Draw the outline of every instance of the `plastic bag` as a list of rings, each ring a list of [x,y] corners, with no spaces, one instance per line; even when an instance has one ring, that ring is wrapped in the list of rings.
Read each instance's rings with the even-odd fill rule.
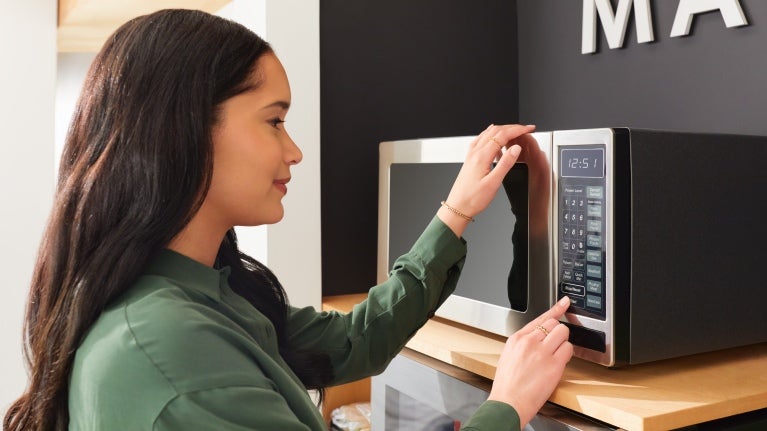
[[[333,410],[331,414],[331,421],[333,428],[342,431],[370,431],[371,406],[368,401],[363,403],[353,403],[339,407]]]

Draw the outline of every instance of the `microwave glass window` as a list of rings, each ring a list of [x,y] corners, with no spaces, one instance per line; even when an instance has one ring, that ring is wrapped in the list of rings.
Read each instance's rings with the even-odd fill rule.
[[[561,177],[604,178],[604,149],[563,149],[561,156]]]
[[[464,236],[468,243],[468,254],[455,293],[460,296],[520,311],[526,311],[528,300],[528,222],[528,169],[525,163],[517,163],[503,181],[503,186],[488,207],[467,230]],[[407,252],[429,222],[435,215],[441,201],[445,199],[461,167],[461,163],[395,163],[390,166],[389,269],[399,256]]]

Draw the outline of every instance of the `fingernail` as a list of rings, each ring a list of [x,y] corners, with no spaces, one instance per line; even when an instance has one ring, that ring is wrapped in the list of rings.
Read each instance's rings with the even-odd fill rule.
[[[510,151],[512,155],[516,157],[517,156],[521,153],[521,147],[518,145],[512,145],[514,146],[510,147],[508,151]]]
[[[559,300],[558,303],[559,306],[569,306],[570,300],[568,296],[565,296]]]
[[[537,127],[533,124],[529,124],[527,125],[525,126],[527,127]]]

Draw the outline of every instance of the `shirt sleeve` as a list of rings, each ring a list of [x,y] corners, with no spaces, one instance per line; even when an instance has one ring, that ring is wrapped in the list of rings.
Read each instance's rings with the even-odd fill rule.
[[[519,431],[521,426],[519,417],[515,409],[511,406],[503,402],[488,400],[482,404],[466,423],[462,424],[461,431]]]
[[[350,313],[318,312],[311,307],[292,310],[288,325],[289,342],[298,348],[326,352],[330,357],[335,377],[333,384],[348,382],[381,372],[412,336],[433,314],[436,310],[455,289],[466,254],[466,242],[455,234],[436,216],[430,223],[409,252],[396,260],[390,273],[388,280],[370,289],[366,300],[356,305]]]
[[[241,387],[228,387],[203,390],[179,395],[168,403],[156,418],[153,427],[153,431],[169,431],[198,429],[224,431],[282,430],[287,431],[310,431],[309,426],[302,423],[295,415],[285,400],[276,391],[257,387],[243,386]]]

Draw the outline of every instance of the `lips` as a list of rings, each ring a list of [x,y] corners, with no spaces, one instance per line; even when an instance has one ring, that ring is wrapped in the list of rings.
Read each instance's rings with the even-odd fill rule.
[[[287,184],[290,180],[290,178],[286,178],[282,179],[278,179],[273,182],[274,186],[284,194],[288,193],[287,192]]]

